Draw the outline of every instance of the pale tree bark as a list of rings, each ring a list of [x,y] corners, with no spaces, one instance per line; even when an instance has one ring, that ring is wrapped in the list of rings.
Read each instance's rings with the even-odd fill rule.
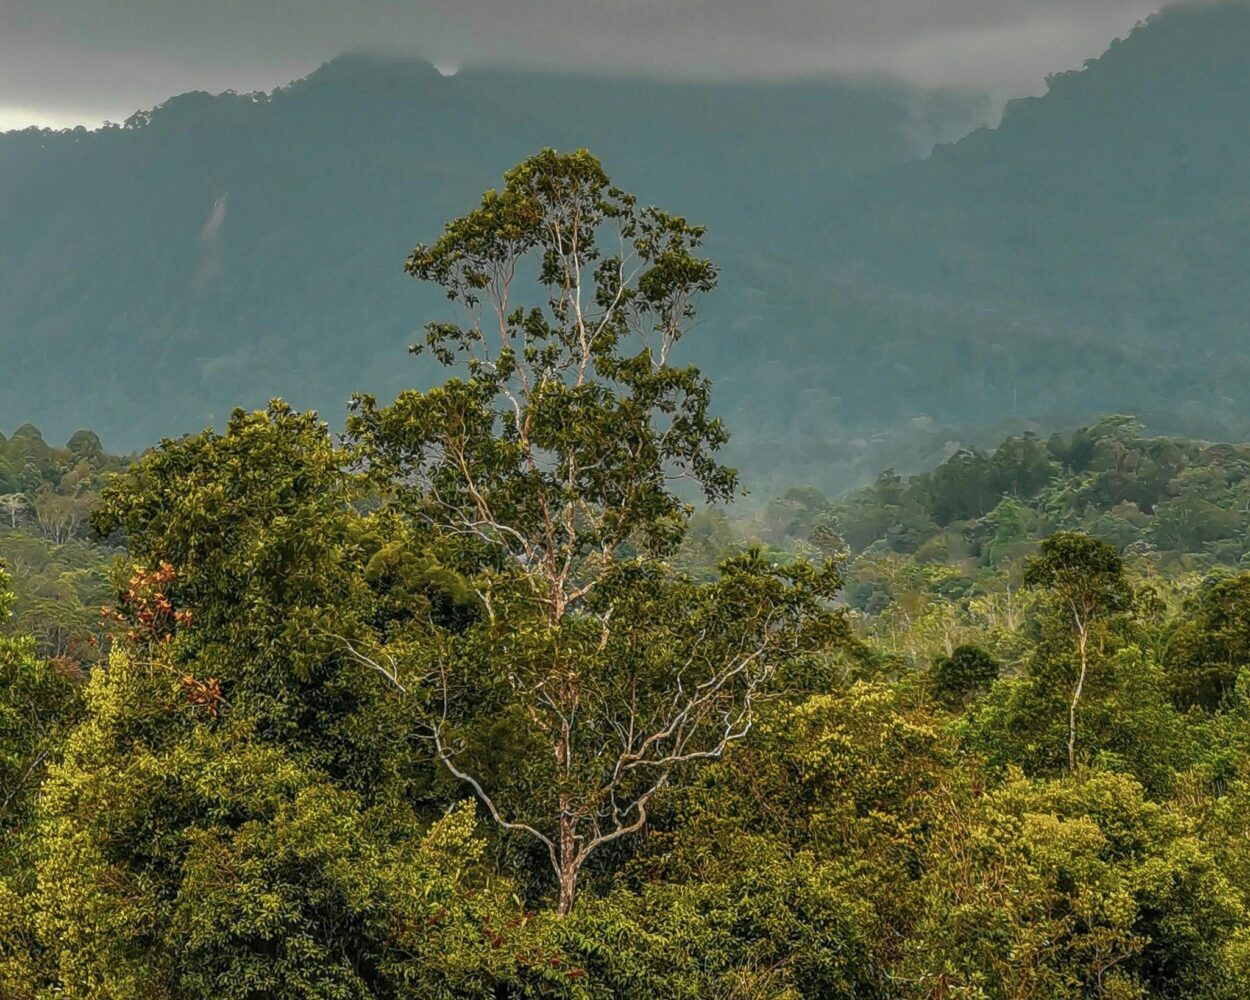
[[[771,667],[761,665],[768,650],[764,645],[727,662],[724,667],[683,695],[679,677],[669,713],[648,731],[634,712],[615,725],[619,744],[609,772],[599,787],[579,799],[566,794],[559,797],[555,815],[546,820],[554,830],[550,836],[535,825],[508,818],[478,778],[460,766],[457,751],[447,743],[445,730],[451,696],[450,671],[442,663],[436,672],[421,679],[423,685],[441,688],[442,712],[427,725],[435,756],[452,776],[470,786],[495,823],[503,829],[530,837],[545,847],[557,887],[556,913],[563,917],[573,909],[579,875],[587,860],[601,847],[644,829],[651,800],[667,785],[674,770],[682,765],[721,758],[732,743],[745,739],[753,725],[753,717]],[[401,694],[408,694],[397,663],[388,656],[376,659],[342,636],[333,636],[351,658],[375,671]],[[565,729],[552,747],[560,767],[571,768],[575,748],[571,732]],[[733,682],[743,683],[743,692],[727,704],[723,694]],[[709,718],[714,718],[718,725],[709,733]]]
[[[1076,748],[1077,738],[1077,711],[1086,681],[1088,666],[1088,641],[1090,628],[1095,609],[1088,602],[1079,606],[1074,604],[1072,608],[1073,620],[1073,629],[1075,633],[1079,668],[1078,676],[1069,708],[1068,743],[1067,747],[1069,772],[1075,774],[1077,770]]]
[[[1078,632],[1079,674],[1069,712],[1068,760],[1070,773],[1075,773],[1077,769],[1076,754],[1076,741],[1077,731],[1076,718],[1077,708],[1082,694],[1087,672],[1087,646],[1088,630],[1082,626]]]
[[[28,502],[25,496],[21,494],[9,494],[0,497],[0,513],[8,517],[11,528],[16,528],[20,517],[28,508]]]

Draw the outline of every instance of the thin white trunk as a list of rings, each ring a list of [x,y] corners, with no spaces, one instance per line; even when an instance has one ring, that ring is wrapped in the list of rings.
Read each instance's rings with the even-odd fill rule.
[[[1086,650],[1088,630],[1082,625],[1078,632],[1078,648],[1080,668],[1078,679],[1073,695],[1069,713],[1068,760],[1070,773],[1075,773],[1077,769],[1076,758],[1076,717],[1077,707],[1082,694],[1087,670],[1087,654]]]

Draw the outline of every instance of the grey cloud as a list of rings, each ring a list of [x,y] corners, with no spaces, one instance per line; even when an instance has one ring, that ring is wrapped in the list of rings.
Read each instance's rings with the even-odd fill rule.
[[[481,0],[59,0],[0,0],[0,107],[42,109],[47,113],[118,117],[184,89],[268,89],[299,75],[344,49],[375,48],[414,52],[442,65],[497,63],[652,73],[668,76],[777,76],[834,73],[884,73],[927,85],[974,85],[1006,95],[1039,91],[1046,72],[1078,66],[1155,9],[1149,0]]]

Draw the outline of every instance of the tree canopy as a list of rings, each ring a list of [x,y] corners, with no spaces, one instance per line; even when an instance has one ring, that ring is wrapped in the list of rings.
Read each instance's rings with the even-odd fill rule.
[[[409,272],[442,288],[456,317],[432,322],[421,346],[449,368],[443,385],[354,400],[345,437],[283,401],[122,461],[86,432],[53,449],[29,426],[0,441],[10,479],[0,526],[0,860],[0,994],[3,998],[473,1000],[751,997],[760,1000],[1238,1000],[1250,993],[1250,667],[1245,646],[1250,449],[1150,435],[1125,416],[1047,438],[1016,434],[992,452],[965,448],[928,474],[883,473],[865,490],[832,499],[798,484],[773,501],[741,503],[706,376],[685,361],[696,319],[718,276],[695,225],[616,190],[592,155],[543,152],[506,174],[503,185],[409,256]]]

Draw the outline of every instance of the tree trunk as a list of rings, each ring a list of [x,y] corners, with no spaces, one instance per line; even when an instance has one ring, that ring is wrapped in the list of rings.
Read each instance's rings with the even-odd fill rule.
[[[566,916],[571,912],[574,903],[577,877],[576,869],[571,866],[562,864],[561,870],[558,874],[558,885],[559,889],[556,910],[557,916],[562,917]]]
[[[1070,773],[1075,773],[1077,768],[1076,761],[1076,711],[1082,692],[1087,670],[1087,629],[1083,627],[1078,630],[1078,647],[1080,670],[1077,684],[1074,691],[1069,713],[1068,760]]]
[[[570,913],[574,903],[578,870],[577,847],[574,836],[573,821],[566,813],[560,817],[559,828],[558,857],[559,867],[556,873],[558,885],[557,916],[564,917]]]

